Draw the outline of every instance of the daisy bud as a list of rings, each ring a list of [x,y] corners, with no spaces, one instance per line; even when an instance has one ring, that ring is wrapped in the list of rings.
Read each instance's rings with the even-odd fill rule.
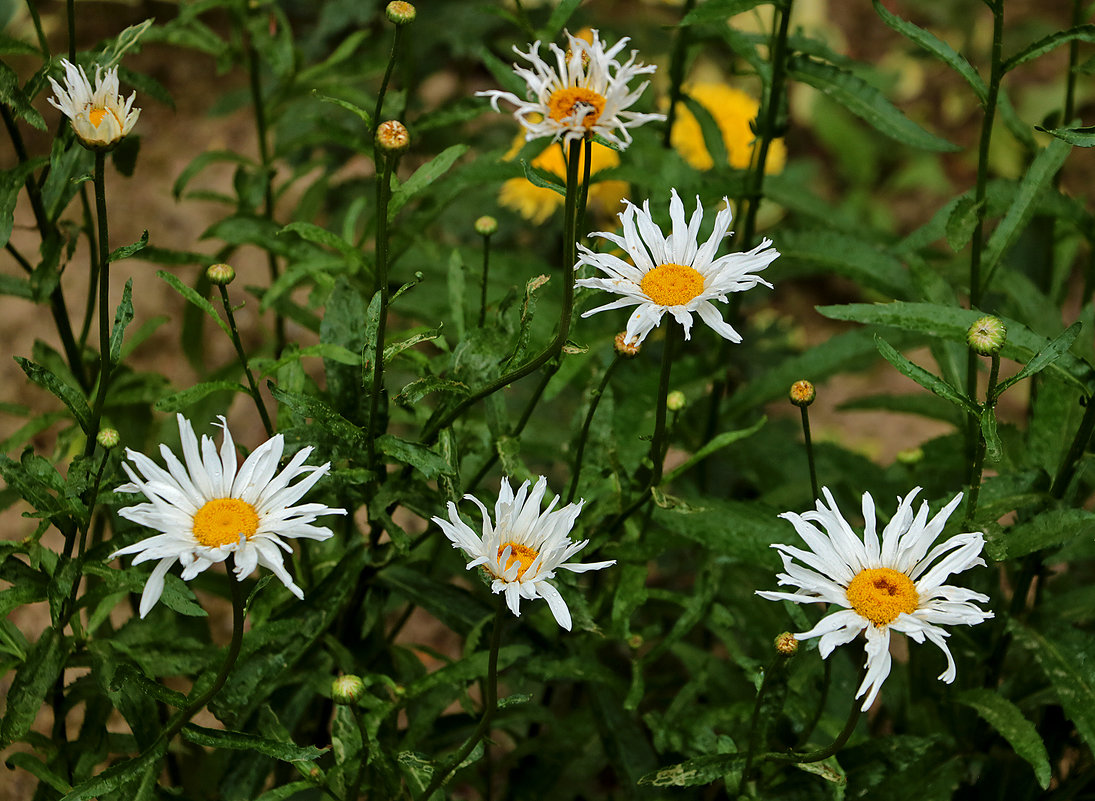
[[[475,232],[482,236],[490,236],[497,232],[498,228],[498,221],[493,217],[484,215],[480,217],[475,221],[474,226]]]
[[[346,674],[333,680],[331,690],[332,698],[336,703],[350,705],[356,704],[365,692],[365,686],[363,680],[356,675]]]
[[[1005,325],[999,318],[990,315],[979,318],[971,325],[967,332],[966,339],[969,346],[974,352],[984,356],[998,355],[1006,339],[1007,330]]]
[[[816,392],[813,384],[807,380],[800,380],[793,383],[789,391],[789,399],[792,404],[799,407],[809,407],[814,401],[816,396]]]
[[[388,21],[398,26],[402,26],[414,22],[416,15],[416,9],[412,4],[403,0],[395,0],[388,4],[385,10],[385,15]]]
[[[234,269],[229,265],[225,263],[210,265],[205,274],[212,285],[223,286],[230,284],[235,279],[236,275]]]
[[[118,430],[111,428],[105,428],[100,430],[96,438],[97,443],[105,450],[109,450],[117,446],[120,441],[120,436]]]
[[[640,648],[644,643],[644,638],[639,634],[633,634],[628,639],[628,645],[631,649],[636,650]]]
[[[924,457],[924,452],[920,447],[901,450],[895,454],[896,461],[902,464],[912,466],[922,461]]]
[[[777,652],[784,657],[790,657],[796,654],[799,646],[798,641],[791,632],[783,632],[775,638],[774,645]]]
[[[686,404],[686,398],[683,392],[675,390],[667,394],[666,404],[669,411],[678,412],[683,409]]]
[[[616,352],[621,356],[628,358],[633,358],[637,357],[640,351],[640,343],[638,338],[628,339],[626,331],[617,334],[614,341],[614,347]]]
[[[382,123],[377,127],[375,140],[378,148],[390,155],[396,155],[405,151],[409,145],[409,135],[405,126],[397,120],[390,120]]]

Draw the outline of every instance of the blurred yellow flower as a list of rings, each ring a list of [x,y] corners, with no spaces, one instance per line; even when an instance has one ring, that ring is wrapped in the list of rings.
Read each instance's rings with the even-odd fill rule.
[[[729,166],[739,169],[749,168],[757,138],[749,126],[758,115],[760,103],[744,91],[719,83],[697,83],[684,87],[684,92],[709,112],[721,132]],[[699,170],[710,170],[715,164],[705,145],[700,124],[682,101],[678,105],[670,143],[692,167]],[[783,170],[786,159],[786,149],[782,139],[774,139],[769,147],[765,173],[777,173]]]
[[[502,186],[499,196],[501,205],[514,210],[536,225],[544,223],[563,203],[563,196],[552,190],[536,186],[525,178],[508,179]],[[599,171],[618,166],[619,158],[616,152],[610,148],[591,142],[592,150],[590,170],[591,184],[588,194],[589,207],[597,213],[614,214],[629,191],[627,182],[615,180],[593,182],[593,178]],[[552,143],[538,156],[532,160],[531,166],[556,176],[562,184],[566,182],[566,162],[561,143]],[[513,159],[525,142],[524,134],[518,134],[506,158]]]

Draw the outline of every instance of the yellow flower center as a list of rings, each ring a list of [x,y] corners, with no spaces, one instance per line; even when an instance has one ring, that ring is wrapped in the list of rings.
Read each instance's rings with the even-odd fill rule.
[[[692,267],[673,263],[667,263],[658,266],[644,274],[639,288],[655,303],[664,306],[676,306],[686,304],[701,294],[704,288],[704,277]]]
[[[89,113],[89,120],[97,129],[107,113],[106,109],[96,108]]]
[[[561,122],[575,114],[576,108],[580,103],[588,109],[582,119],[581,123],[586,129],[590,129],[597,121],[605,106],[606,98],[600,94],[589,89],[581,87],[569,87],[554,92],[548,100],[549,116],[557,122]]]
[[[910,614],[918,608],[919,596],[914,582],[905,574],[889,568],[864,569],[855,576],[846,589],[846,596],[856,612],[879,626],[890,624],[902,613]]]
[[[517,575],[518,580],[522,578],[525,573],[531,566],[538,556],[538,552],[526,546],[510,541],[499,547],[497,557],[501,559],[507,547],[510,548],[510,555],[503,568],[503,572],[507,571],[516,562],[520,564]]]
[[[222,498],[209,501],[202,506],[194,516],[193,525],[193,534],[202,545],[212,548],[237,543],[241,534],[248,539],[257,531],[259,520],[257,513],[250,504],[235,498]]]

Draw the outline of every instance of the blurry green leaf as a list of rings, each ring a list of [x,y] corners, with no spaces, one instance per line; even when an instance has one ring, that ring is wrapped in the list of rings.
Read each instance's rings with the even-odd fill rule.
[[[416,404],[425,396],[437,392],[451,393],[463,396],[469,394],[470,390],[467,385],[460,382],[434,376],[429,376],[407,383],[392,400],[408,408]]]
[[[922,394],[905,394],[899,395],[877,394],[860,396],[844,401],[837,406],[838,411],[882,410],[899,414],[909,414],[937,420],[956,425],[964,418],[954,407],[937,396]]]
[[[982,78],[966,59],[948,44],[930,32],[888,11],[879,0],[873,0],[874,9],[886,24],[938,58],[953,69],[969,83],[980,101],[985,102],[987,95],[987,88]]]
[[[166,396],[158,400],[154,405],[155,410],[163,412],[178,412],[187,408],[213,393],[227,391],[249,393],[248,388],[237,382],[221,380],[219,381],[202,382],[175,393]]]
[[[757,6],[763,4],[766,0],[707,0],[692,10],[679,22],[681,26],[709,23],[727,23],[729,17],[748,11]]]
[[[779,511],[757,502],[749,503],[704,497],[693,501],[692,511],[686,512],[656,508],[653,515],[654,520],[671,532],[699,543],[710,550],[714,555],[750,565],[768,567],[776,564],[776,557],[770,549],[771,545],[794,535],[787,523],[779,518]]]
[[[126,328],[133,318],[134,312],[132,301],[132,278],[129,278],[124,286],[122,300],[117,308],[113,326],[110,333],[109,345],[110,359],[111,364],[116,365],[120,362],[124,333]]]
[[[1045,746],[1036,728],[1013,703],[994,690],[974,689],[958,693],[957,701],[971,707],[1011,745],[1015,753],[1030,763],[1043,790],[1048,787],[1052,772]]]
[[[787,270],[792,275],[837,274],[853,280],[858,284],[898,299],[914,297],[908,271],[902,261],[881,247],[867,241],[861,237],[830,230],[816,229],[812,230],[788,230],[780,232],[778,245],[781,257],[769,270],[776,275],[783,275]],[[805,267],[798,267],[800,261]]]
[[[19,768],[27,771],[47,785],[60,793],[68,793],[72,788],[68,782],[36,758],[32,753],[18,752],[10,755],[5,761],[6,766],[12,770]]]
[[[562,0],[554,8],[544,28],[537,34],[537,38],[549,42],[555,41],[580,4],[582,0]]]
[[[15,359],[31,381],[46,389],[57,397],[70,409],[81,428],[90,435],[90,429],[91,411],[82,393],[74,387],[66,383],[51,371],[22,357],[16,356]]]
[[[527,180],[537,187],[551,190],[564,197],[566,196],[566,190],[565,186],[556,180],[551,180],[556,177],[545,171],[535,167],[525,160],[521,158],[520,162]]]
[[[317,90],[312,89],[312,95],[322,102],[330,103],[338,106],[354,114],[363,121],[366,128],[372,131],[373,125],[372,116],[369,111],[346,100],[339,98],[326,95],[321,93]]]
[[[1019,184],[1018,190],[1004,217],[989,237],[982,256],[982,287],[989,287],[993,275],[1002,257],[1034,215],[1036,202],[1041,194],[1049,187],[1071,150],[1069,145],[1059,139],[1053,139],[1047,147],[1038,152]]]
[[[1071,128],[1061,128],[1047,129],[1040,126],[1034,126],[1038,130],[1047,133],[1074,146],[1085,147],[1091,147],[1095,146],[1095,126],[1091,126]]]
[[[767,423],[767,417],[762,416],[756,423],[744,429],[723,432],[717,435],[698,450],[684,463],[670,472],[664,479],[665,484],[671,483],[677,478],[713,453],[736,442],[746,438],[760,430]]]
[[[997,420],[993,408],[983,408],[980,414],[979,425],[985,441],[986,455],[990,462],[999,462],[1003,456],[1003,447],[999,436]]]
[[[126,28],[114,38],[113,42],[104,49],[102,56],[96,65],[105,70],[109,69],[117,64],[126,51],[134,47],[153,24],[155,18],[150,18]]]
[[[432,480],[441,475],[454,475],[454,468],[445,459],[422,444],[404,440],[389,434],[385,434],[376,438],[376,444],[380,452],[414,468],[421,472],[426,479]]]
[[[1010,386],[1043,370],[1065,354],[1069,350],[1079,334],[1082,327],[1082,322],[1076,322],[1041,350],[1015,375],[997,384],[996,395],[998,396]]]
[[[427,188],[449,170],[453,165],[468,149],[468,145],[464,144],[451,145],[430,161],[420,167],[392,193],[388,208],[388,219],[390,223],[406,203]]]
[[[641,786],[666,787],[686,787],[706,785],[721,779],[725,774],[744,765],[745,756],[736,754],[716,754],[701,756],[645,775],[637,782]]]
[[[367,446],[366,433],[334,410],[328,404],[316,397],[302,393],[290,392],[272,383],[268,383],[271,392],[277,401],[287,405],[300,415],[313,419],[334,437],[342,440],[351,447],[363,448]]]
[[[285,801],[298,793],[302,793],[316,786],[313,782],[305,780],[301,780],[270,789],[255,798],[254,801]]]
[[[158,763],[167,750],[167,743],[159,738],[147,751],[134,758],[118,762],[74,788],[71,792],[64,796],[60,801],[90,801],[106,794],[137,778],[143,771]]]
[[[1033,43],[1023,50],[1004,61],[1002,67],[1004,74],[1018,66],[1036,58],[1063,44],[1073,41],[1095,42],[1095,25],[1085,24],[1049,35]]]
[[[703,143],[714,165],[719,168],[729,162],[723,133],[709,110],[686,93],[682,93],[681,99],[700,127]]]
[[[6,710],[0,729],[0,747],[4,747],[24,737],[29,731],[39,710],[45,702],[45,697],[61,674],[67,654],[68,643],[62,635],[51,627],[46,629],[38,640],[30,649],[26,659],[16,670],[7,694]]]
[[[332,232],[315,224],[304,222],[293,222],[284,226],[279,232],[279,236],[285,233],[294,233],[306,240],[329,247],[339,252],[354,269],[361,267],[363,263],[362,255],[359,249]]]
[[[191,304],[205,313],[213,319],[227,336],[231,339],[232,335],[228,324],[220,317],[212,303],[192,288],[184,283],[174,275],[162,270],[157,270],[156,275],[169,284]]]
[[[491,613],[491,607],[465,589],[430,578],[420,571],[393,565],[377,573],[377,580],[390,588],[408,601],[421,606],[450,629],[462,635],[469,633],[475,625]],[[436,536],[444,536],[437,532]]]
[[[1064,544],[1078,537],[1088,537],[1095,533],[1095,513],[1084,509],[1053,509],[1041,513],[1029,521],[1015,524],[1006,530],[1005,542],[1007,558],[1017,558],[1044,549]]]
[[[948,245],[956,252],[962,249],[970,240],[978,224],[978,212],[984,203],[977,203],[972,195],[963,195],[959,199],[946,221],[946,236]]]
[[[4,62],[0,60],[0,102],[9,107],[17,118],[21,118],[33,127],[41,131],[46,131],[46,124],[44,119],[34,107],[19,84],[19,80],[16,72]]]
[[[465,283],[466,285],[465,266],[459,248],[453,248],[448,262],[447,279],[447,286],[451,318],[454,331],[457,340],[463,340],[466,328],[466,313],[465,309],[466,297]]]
[[[10,238],[14,223],[14,212],[21,192],[27,179],[37,169],[49,163],[46,158],[35,158],[26,161],[10,169],[0,171],[0,245],[6,245]],[[4,281],[0,286],[0,293],[28,298],[32,297],[29,284],[24,280],[11,276],[4,276]]]
[[[131,133],[121,139],[110,154],[115,169],[122,175],[128,178],[134,174],[140,150],[141,136]]]
[[[185,738],[199,745],[216,748],[252,751],[286,762],[305,761],[312,761],[323,755],[326,749],[320,749],[313,746],[298,746],[294,744],[241,732],[207,728],[191,723],[182,728],[182,733]]]
[[[253,165],[252,161],[244,156],[233,151],[219,150],[210,150],[202,153],[193,159],[182,171],[176,179],[172,187],[172,193],[176,199],[180,198],[184,190],[191,180],[208,166],[222,162],[227,162],[242,165]]]
[[[1040,626],[1028,626],[1012,618],[1008,623],[1008,631],[1015,636],[1017,642],[1033,655],[1054,688],[1066,715],[1076,726],[1082,739],[1091,747],[1095,747],[1095,662],[1091,658],[1091,638],[1088,632],[1060,627]]]
[[[940,397],[954,404],[970,414],[979,415],[981,410],[961,392],[939,377],[910,361],[888,343],[880,337],[876,336],[876,345],[880,353],[900,372]]]
[[[953,152],[961,148],[927,131],[906,117],[875,88],[848,71],[808,58],[795,55],[789,61],[789,72],[795,78],[817,89],[867,122],[880,132],[899,142],[918,148],[939,152]]]
[[[816,307],[819,313],[831,319],[847,320],[868,324],[884,325],[929,335],[965,345],[968,328],[984,314],[980,311],[925,303],[894,302],[881,304],[850,304]],[[1035,333],[1018,321],[1000,316],[1009,332],[1000,355],[1025,364],[1050,344],[1050,340]],[[1070,353],[1066,353],[1050,365],[1050,372],[1081,389],[1090,396],[1095,388],[1095,369]]]

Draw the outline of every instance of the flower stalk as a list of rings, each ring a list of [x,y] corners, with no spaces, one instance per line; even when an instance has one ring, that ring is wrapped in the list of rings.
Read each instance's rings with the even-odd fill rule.
[[[99,377],[84,453],[85,457],[90,457],[95,447],[111,373],[110,338],[109,275],[108,220],[107,218],[105,184],[105,153],[101,150],[95,150],[94,188],[98,231],[99,265],[99,284],[98,288],[99,302],[99,344],[100,354]]]
[[[217,286],[230,328],[232,342],[239,361],[248,381],[249,391],[259,414],[268,437],[272,437],[274,433],[274,427],[263,400],[247,358],[237,326],[232,305],[230,301],[226,284],[217,282]]]
[[[379,293],[380,301],[379,317],[373,356],[373,365],[369,407],[369,432],[367,462],[379,478],[382,472],[377,461],[375,442],[380,435],[379,416],[380,399],[383,389],[383,359],[388,311],[390,298],[388,274],[389,245],[388,216],[391,177],[398,158],[398,153],[386,153],[378,146],[378,156],[383,159],[383,168],[379,171],[376,185],[377,201],[376,257],[374,295]]]
[[[583,464],[583,456],[593,418],[613,374],[623,357],[617,354],[613,360],[606,369],[601,381],[596,390],[591,394],[588,409],[577,441],[573,463],[571,471],[572,477],[566,499],[566,504],[572,502],[577,491]]]

